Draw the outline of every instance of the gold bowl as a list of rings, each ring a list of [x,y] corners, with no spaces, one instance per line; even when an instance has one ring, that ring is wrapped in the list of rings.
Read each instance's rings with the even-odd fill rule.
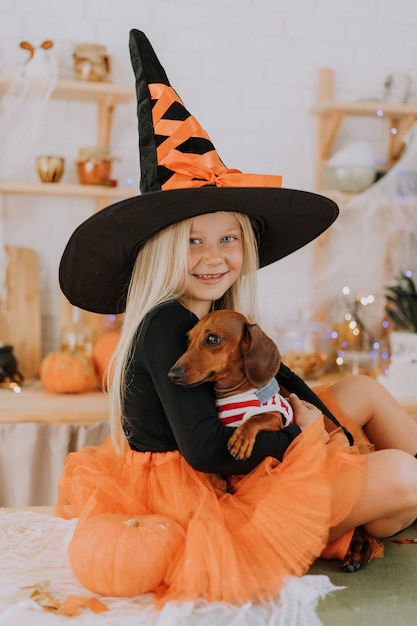
[[[58,183],[61,179],[63,175],[64,171],[65,161],[63,157],[55,156],[40,156],[36,158],[37,171],[39,176],[42,182],[49,183]]]

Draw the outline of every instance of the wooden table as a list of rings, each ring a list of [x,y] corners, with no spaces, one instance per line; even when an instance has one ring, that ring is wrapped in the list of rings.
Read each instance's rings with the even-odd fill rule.
[[[18,423],[31,422],[61,424],[81,424],[88,426],[107,419],[109,414],[109,402],[108,395],[100,390],[79,394],[54,394],[47,391],[40,382],[35,380],[24,383],[19,394],[3,384],[0,388],[0,423]]]
[[[29,381],[24,383],[19,394],[4,386],[0,386],[0,506],[9,507],[23,507],[55,504],[58,484],[65,459],[69,453],[88,445],[96,445],[102,442],[108,434],[109,400],[107,394],[99,390],[81,394],[52,394],[45,390],[39,381]]]

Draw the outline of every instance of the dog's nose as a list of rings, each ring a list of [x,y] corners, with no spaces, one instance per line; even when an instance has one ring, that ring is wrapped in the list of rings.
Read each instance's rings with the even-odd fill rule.
[[[177,383],[181,383],[184,378],[185,374],[185,370],[182,368],[173,368],[169,371],[168,376],[172,382]]]

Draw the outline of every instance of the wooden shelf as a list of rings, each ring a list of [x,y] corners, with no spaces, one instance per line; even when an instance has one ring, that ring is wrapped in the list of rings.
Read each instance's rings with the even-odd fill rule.
[[[99,390],[80,394],[53,394],[47,391],[38,380],[24,382],[19,394],[8,388],[0,387],[0,424],[9,423],[26,423],[30,422],[56,424],[82,424],[87,426],[92,425],[100,421],[106,421],[109,417],[109,398],[107,394]]]
[[[118,103],[127,103],[134,99],[136,94],[135,88],[108,82],[101,82],[69,80],[60,79],[57,83],[52,96],[56,98],[67,99],[72,99],[92,101],[98,101],[112,99],[117,100]]]
[[[411,116],[417,116],[417,105],[394,104],[376,100],[368,101],[353,101],[339,102],[332,100],[328,100],[319,103],[310,110],[317,115],[324,115],[335,114],[340,112],[344,115],[376,116],[379,118],[394,118],[396,119]],[[324,70],[320,70],[322,73]]]
[[[368,101],[354,101],[342,102],[334,100],[334,83],[333,70],[326,68],[322,68],[319,73],[318,94],[317,104],[310,111],[318,117],[318,130],[316,168],[316,189],[324,189],[322,172],[327,160],[331,155],[331,149],[343,119],[347,116],[356,116],[371,117],[388,123],[388,145],[386,159],[387,167],[391,168],[399,158],[403,147],[403,137],[417,119],[417,105],[401,104],[394,104],[376,100]]]
[[[117,84],[110,82],[86,81],[66,79],[59,79],[56,83],[55,87],[52,93],[53,98],[81,100],[98,102],[111,98],[116,100],[120,103],[125,103],[130,101],[135,98],[135,88]],[[37,86],[48,85],[49,82],[38,78],[23,79],[21,82],[23,84],[30,80],[32,85]],[[19,85],[19,83],[11,79],[5,79],[0,86],[0,93],[3,92],[12,85]]]
[[[34,183],[6,181],[0,181],[0,193],[29,195],[51,195],[55,196],[100,198],[112,200],[112,199],[133,197],[139,193],[137,190],[131,188],[115,187],[110,187],[103,185],[86,185],[53,183]]]

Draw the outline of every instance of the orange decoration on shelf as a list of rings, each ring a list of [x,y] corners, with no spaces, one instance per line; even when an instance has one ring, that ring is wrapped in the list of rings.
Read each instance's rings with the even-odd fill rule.
[[[69,559],[74,575],[85,588],[92,592],[106,596],[127,597],[155,591],[163,583],[167,571],[184,544],[185,532],[180,523],[161,515],[143,515],[101,514],[86,519],[80,518],[68,548]]]
[[[48,353],[41,362],[39,374],[41,382],[48,391],[59,394],[70,393],[82,393],[97,387],[97,378],[92,359],[82,354],[62,351],[57,351]]]
[[[98,379],[103,388],[107,389],[107,377],[110,360],[118,344],[120,337],[120,331],[111,331],[101,336],[94,344],[93,349],[92,356]],[[111,371],[109,378],[111,382]]]

